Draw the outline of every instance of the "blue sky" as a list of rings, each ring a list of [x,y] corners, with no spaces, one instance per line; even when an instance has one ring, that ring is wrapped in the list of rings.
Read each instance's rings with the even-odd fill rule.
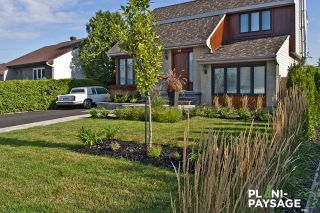
[[[81,38],[86,37],[85,26],[90,17],[94,16],[98,9],[115,11],[119,9],[121,5],[125,4],[127,0],[51,0],[47,1],[43,0],[0,0],[0,62],[7,62],[20,56],[44,46],[49,45],[68,40],[71,35]],[[320,0],[307,0],[309,21],[309,30],[308,34],[309,50],[312,59],[309,59],[309,63],[314,64],[320,56]],[[183,2],[187,0],[153,0],[152,8]]]

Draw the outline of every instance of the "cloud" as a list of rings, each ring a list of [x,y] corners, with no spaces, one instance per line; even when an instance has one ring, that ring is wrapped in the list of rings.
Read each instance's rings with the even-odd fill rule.
[[[81,3],[82,0],[0,0],[0,39],[6,38],[19,39],[36,39],[40,34],[36,31],[40,28],[44,26],[49,27],[53,25],[73,26],[78,25],[85,23],[85,21],[80,14],[74,11],[74,6]]]

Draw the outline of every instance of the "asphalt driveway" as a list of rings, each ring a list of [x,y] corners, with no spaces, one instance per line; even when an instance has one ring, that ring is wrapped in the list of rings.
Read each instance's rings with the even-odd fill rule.
[[[0,118],[0,129],[15,126],[33,123],[38,122],[45,121],[62,118],[73,116],[82,115],[88,114],[88,111],[83,109],[62,109],[60,110],[52,110],[44,111],[30,112],[13,114],[5,115],[1,115]]]

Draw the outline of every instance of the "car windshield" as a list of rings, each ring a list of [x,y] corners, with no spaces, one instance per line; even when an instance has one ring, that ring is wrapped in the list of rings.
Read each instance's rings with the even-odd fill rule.
[[[80,94],[78,93],[82,94],[80,93],[85,93],[85,90],[83,89],[72,89],[70,93],[73,94]]]

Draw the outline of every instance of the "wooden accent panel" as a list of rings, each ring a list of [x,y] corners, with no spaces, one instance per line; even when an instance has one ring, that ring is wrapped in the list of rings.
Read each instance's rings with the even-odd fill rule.
[[[247,96],[248,98],[248,108],[252,110],[256,109],[257,101],[259,96]],[[229,95],[229,97],[232,97],[233,105],[234,107],[238,109],[242,107],[242,103],[241,102],[242,96],[235,96]],[[219,104],[223,106],[226,106],[226,103],[225,96],[213,96],[212,99],[213,101],[215,97],[218,97],[219,99]],[[265,96],[261,96],[263,100],[263,107],[266,107],[266,98]]]
[[[193,49],[178,49],[180,50],[176,50],[172,51],[172,58],[173,56],[172,64],[172,68],[177,75],[184,79],[185,79],[185,83],[183,84],[183,88],[184,90],[188,90],[189,89],[191,85],[189,85],[189,52],[193,51],[191,50]]]
[[[294,5],[290,6],[287,6],[275,8],[270,9],[272,18],[271,27],[272,29],[268,31],[264,31],[244,33],[240,33],[240,14],[230,14],[226,17],[225,22],[225,28],[223,36],[223,43],[225,43],[236,40],[243,40],[256,38],[260,38],[272,36],[286,35],[290,35],[290,51],[295,51],[295,10]]]
[[[211,49],[212,51],[217,49],[218,48],[219,48],[223,41],[223,36],[225,24],[225,19],[223,19],[219,25],[217,27],[213,35],[212,35],[210,39],[210,43]]]

